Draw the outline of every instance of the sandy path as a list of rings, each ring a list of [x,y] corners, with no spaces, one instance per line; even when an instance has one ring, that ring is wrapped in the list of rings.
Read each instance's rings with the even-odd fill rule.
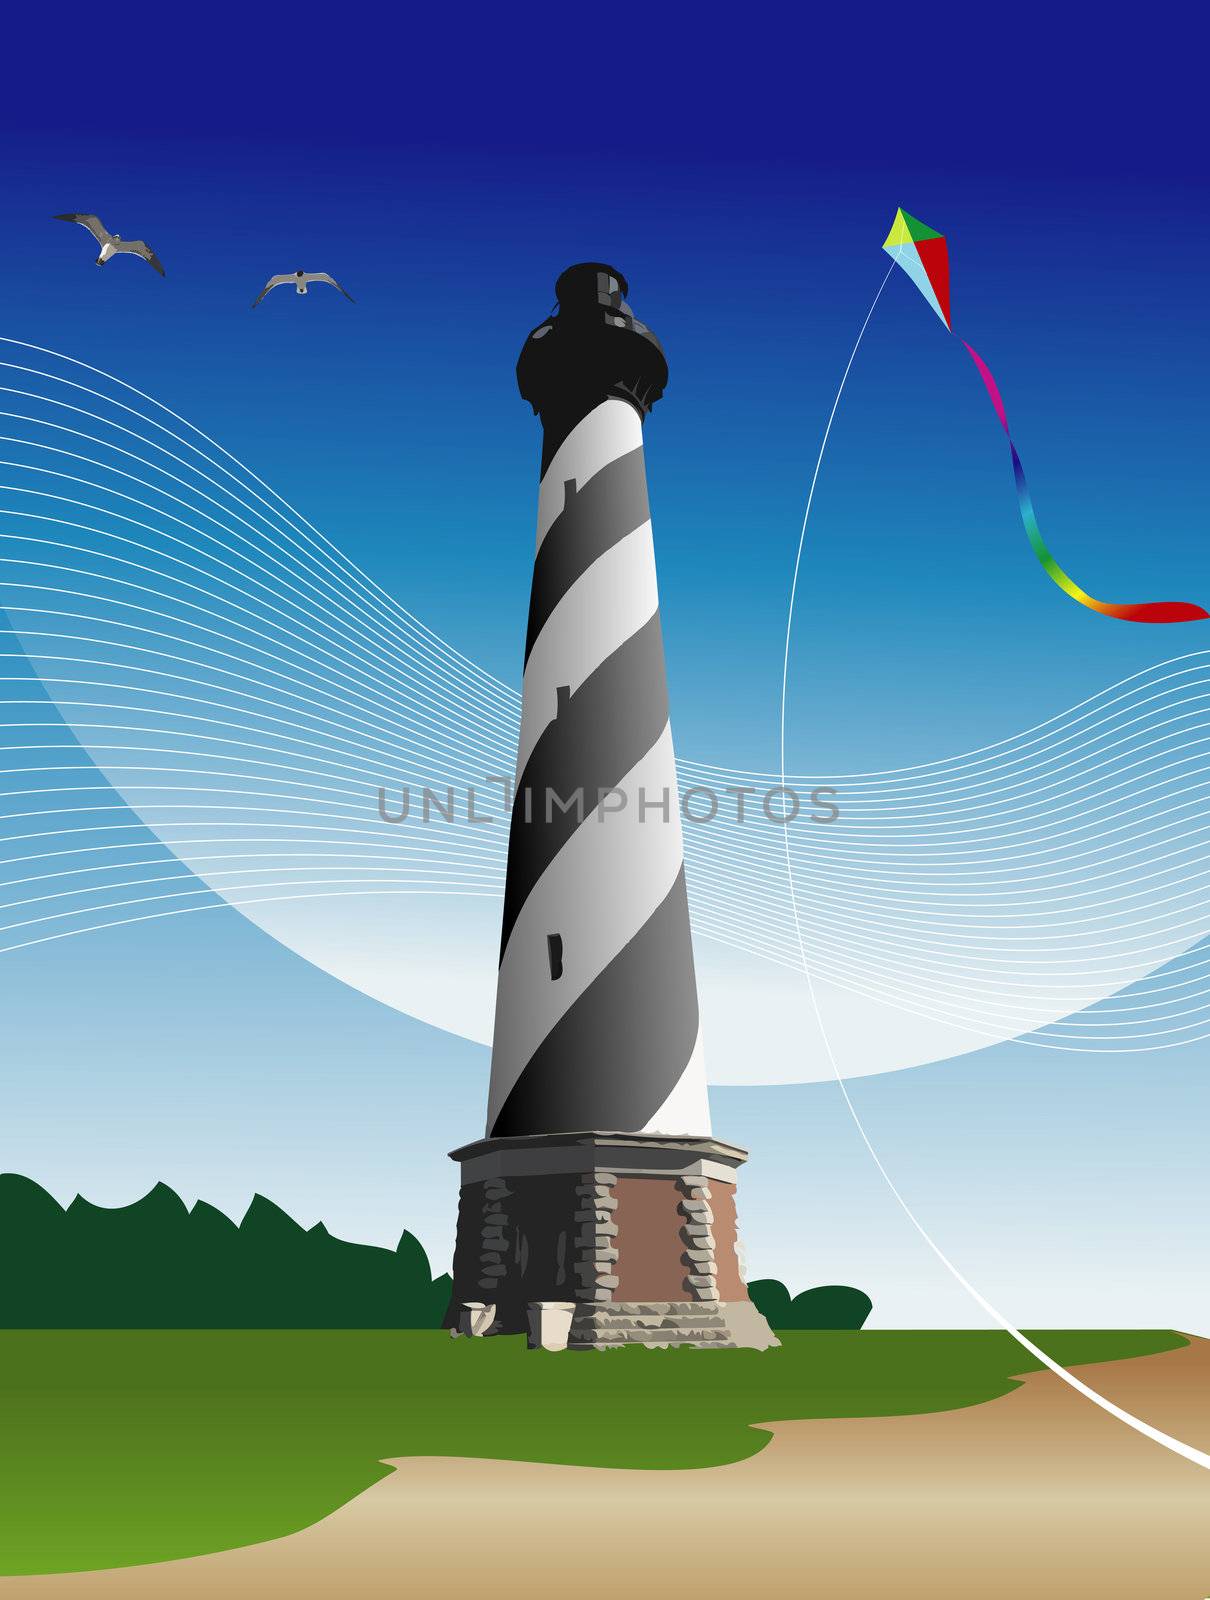
[[[844,1600],[1201,1600],[1210,1595],[1210,1475],[1143,1439],[1074,1394],[1049,1373],[1039,1373],[1007,1397],[967,1409],[921,1416],[777,1423],[772,1442],[759,1456],[733,1466],[689,1472],[640,1472],[442,1458],[403,1458],[394,1474],[309,1530],[270,1543],[152,1567],[0,1581],[4,1599],[187,1597],[398,1600],[403,1596],[537,1597],[605,1593],[637,1600],[768,1584],[768,1593]],[[1079,1369],[1089,1383],[1148,1420],[1202,1447],[1210,1446],[1210,1342],[1196,1341],[1189,1349]]]

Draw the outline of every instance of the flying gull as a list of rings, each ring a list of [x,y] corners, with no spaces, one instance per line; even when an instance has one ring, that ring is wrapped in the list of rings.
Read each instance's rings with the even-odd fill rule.
[[[254,309],[270,291],[279,286],[293,283],[299,296],[308,293],[308,284],[316,282],[326,283],[337,289],[347,299],[352,303],[353,299],[331,275],[325,272],[306,272],[300,269],[295,272],[279,274],[270,278],[253,304]]]
[[[99,266],[103,265],[118,253],[132,253],[147,261],[161,276],[165,275],[164,268],[155,254],[143,240],[125,241],[119,234],[110,234],[95,214],[68,213],[58,214],[54,219],[78,224],[86,228],[102,247],[95,263]]]

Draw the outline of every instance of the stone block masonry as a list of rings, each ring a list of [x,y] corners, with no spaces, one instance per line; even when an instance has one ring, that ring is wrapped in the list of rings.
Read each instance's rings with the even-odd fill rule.
[[[454,1290],[447,1325],[455,1329],[466,1322],[465,1306],[488,1301],[497,1307],[490,1333],[520,1333],[533,1326],[534,1306],[551,1302],[572,1303],[569,1349],[609,1349],[625,1344],[763,1347],[776,1342],[749,1302],[738,1265],[733,1178],[744,1152],[714,1140],[596,1134],[484,1140],[453,1153],[463,1166]]]

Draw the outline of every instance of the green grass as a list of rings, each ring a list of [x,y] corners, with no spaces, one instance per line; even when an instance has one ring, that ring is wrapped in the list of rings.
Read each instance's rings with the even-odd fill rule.
[[[1002,1395],[1015,1386],[1012,1377],[1036,1366],[1005,1333],[975,1331],[788,1332],[780,1350],[762,1353],[627,1349],[605,1354],[530,1354],[520,1339],[458,1340],[433,1332],[337,1331],[0,1331],[0,1573],[60,1571],[157,1561],[265,1540],[312,1524],[385,1475],[380,1458],[417,1454],[491,1457],[631,1468],[699,1468],[743,1459],[768,1441],[752,1424],[792,1418],[902,1414],[963,1407]],[[1169,1331],[1107,1331],[1034,1333],[1042,1348],[1067,1365],[1175,1349],[1188,1341]]]

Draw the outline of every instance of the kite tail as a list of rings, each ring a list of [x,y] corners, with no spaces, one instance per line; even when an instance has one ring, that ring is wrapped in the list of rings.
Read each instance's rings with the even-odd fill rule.
[[[1047,574],[1067,595],[1096,612],[1122,620],[1158,624],[1210,619],[1210,613],[1196,604],[1178,601],[1135,604],[1114,604],[1097,600],[1088,594],[1066,574],[1050,552],[1042,537],[1019,456],[1011,437],[1005,408],[995,379],[987,365],[968,342],[961,340],[971,357],[981,377],[1009,443],[1021,519],[1033,550]]]

